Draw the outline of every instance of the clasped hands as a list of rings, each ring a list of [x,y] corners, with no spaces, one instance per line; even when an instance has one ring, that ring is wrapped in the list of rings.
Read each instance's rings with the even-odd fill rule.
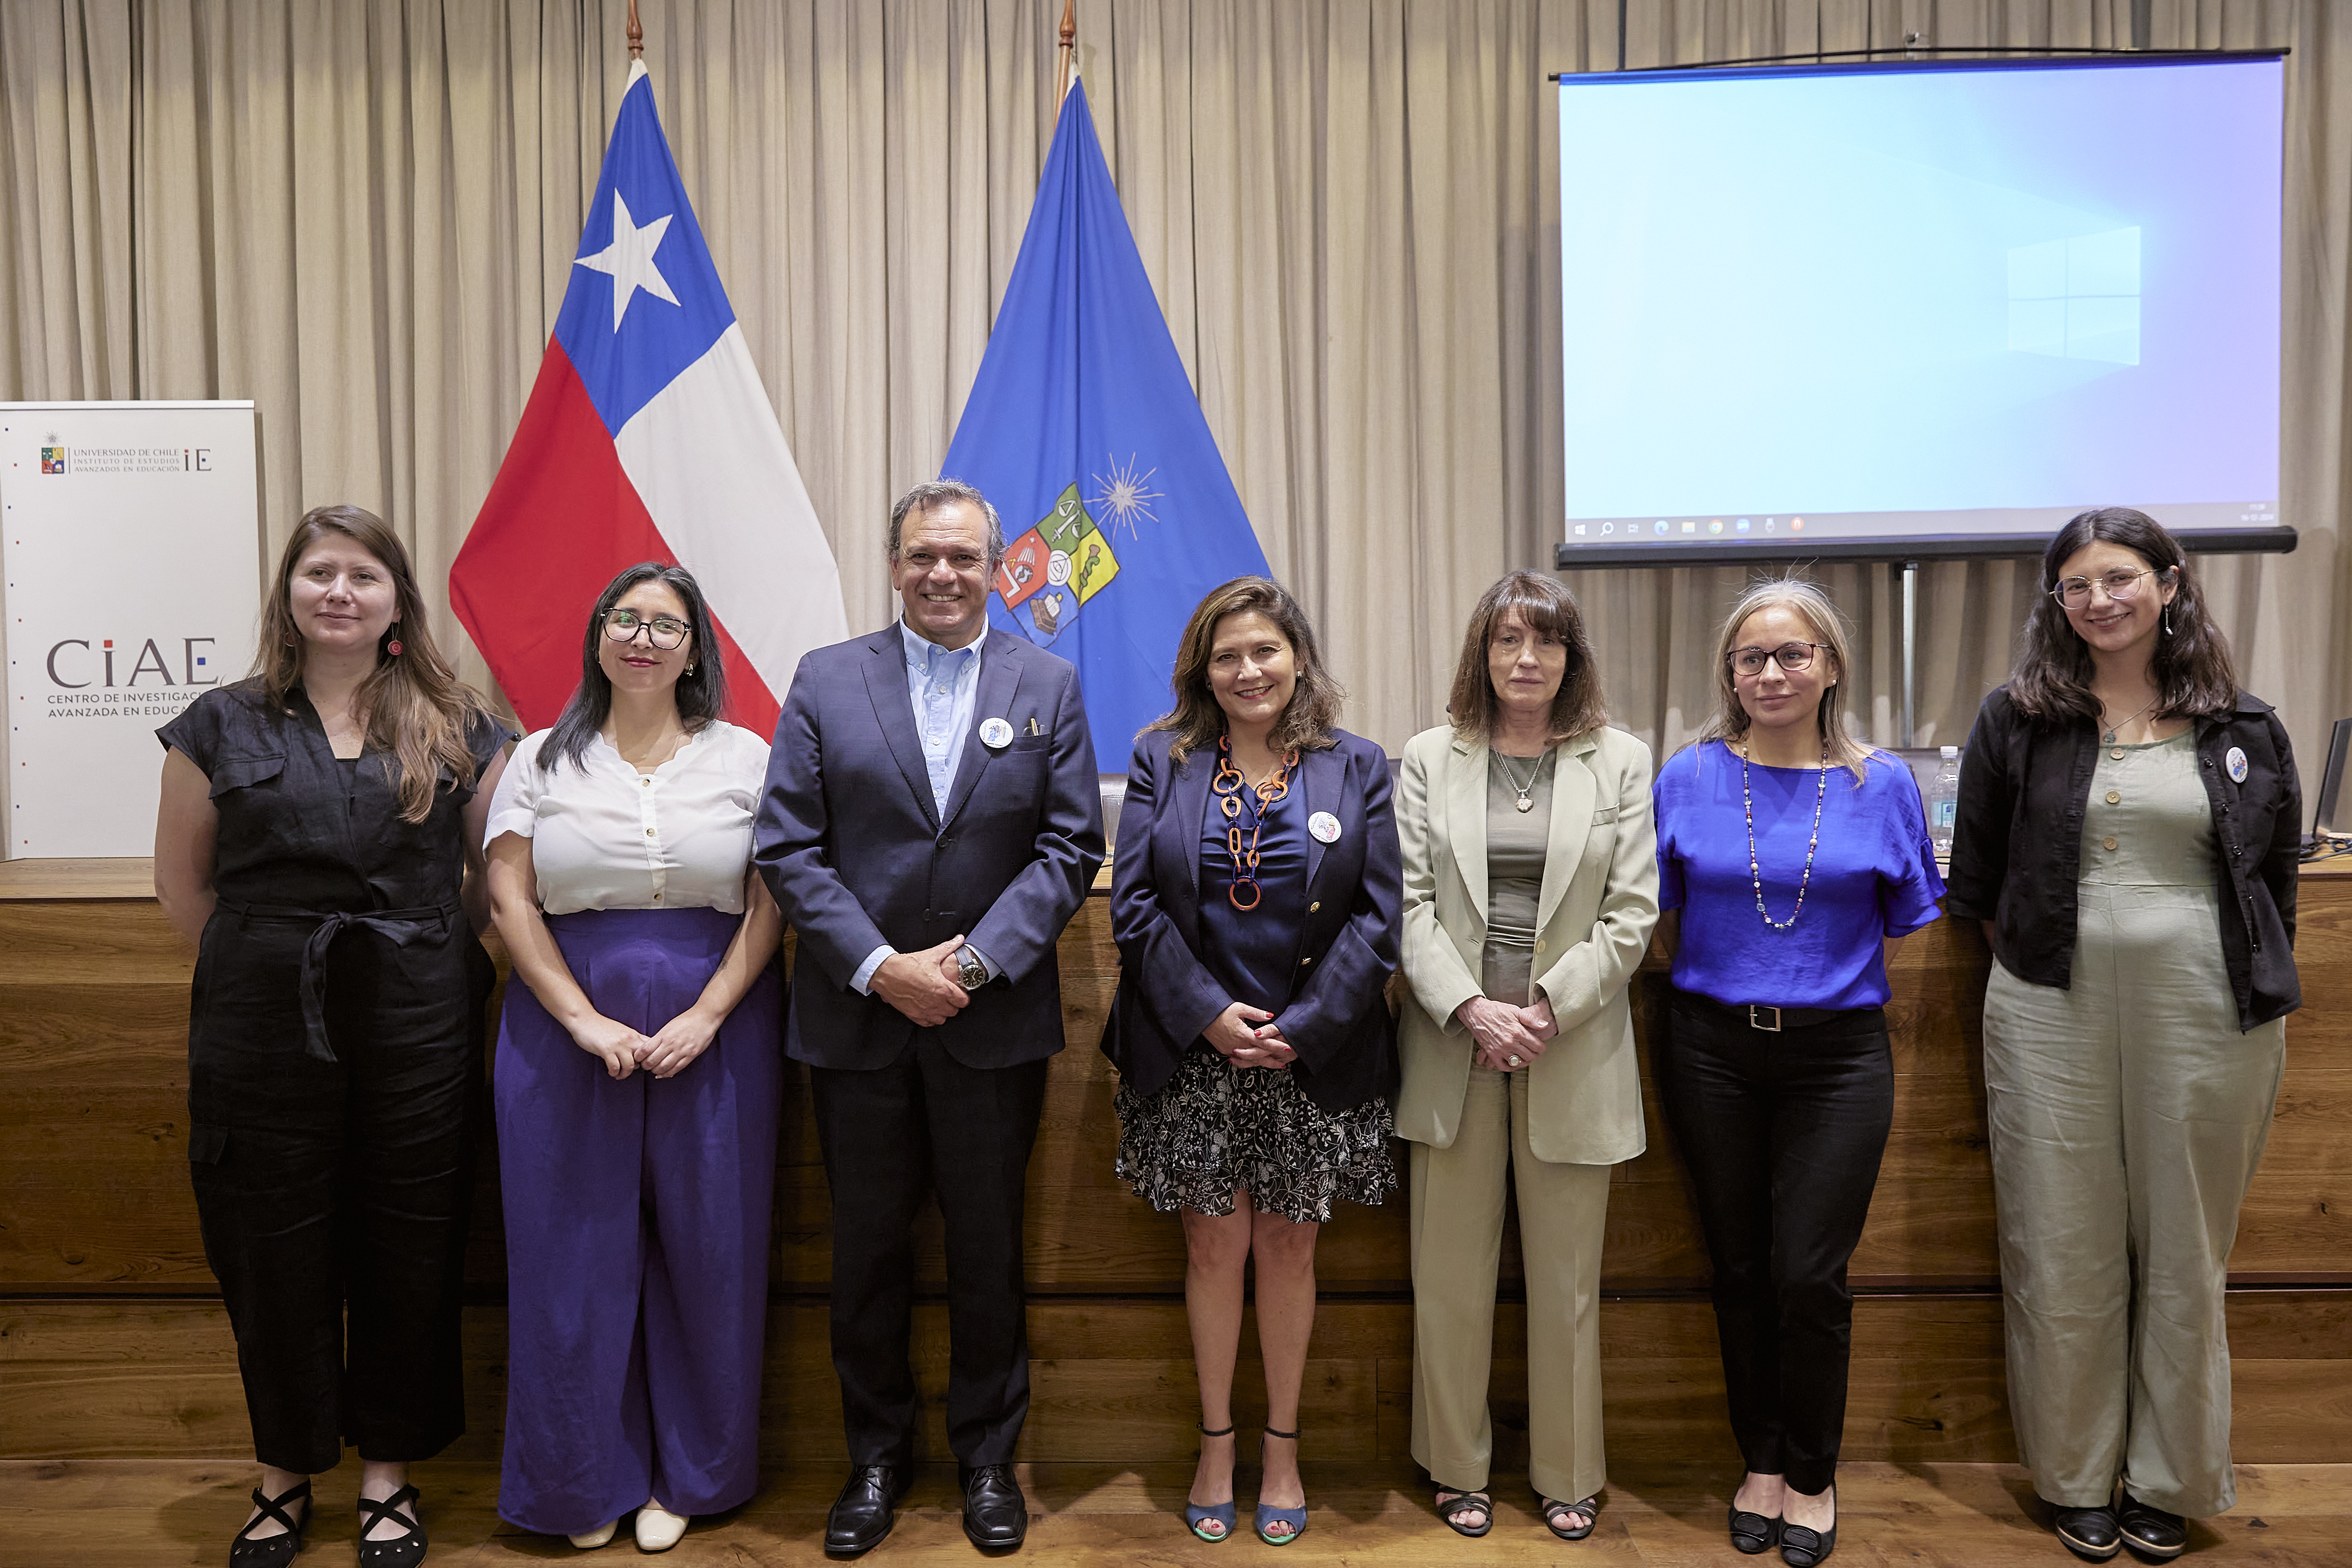
[[[1521,1008],[1478,995],[1462,1003],[1454,1014],[1474,1040],[1474,1065],[1505,1072],[1530,1064],[1543,1054],[1549,1041],[1556,1037],[1559,1029],[1548,999],[1539,995],[1534,1003]]]
[[[673,1077],[698,1058],[712,1041],[722,1019],[709,1016],[698,1006],[677,1016],[651,1037],[597,1013],[570,1029],[575,1043],[603,1062],[609,1078],[621,1081],[641,1068],[658,1079]]]
[[[955,954],[968,938],[960,932],[931,948],[888,956],[877,967],[868,980],[868,989],[919,1027],[938,1027],[970,1004],[970,994],[964,989]]]
[[[1203,1032],[1203,1037],[1235,1068],[1286,1068],[1297,1058],[1296,1051],[1284,1038],[1272,1013],[1237,1002],[1229,1005]]]

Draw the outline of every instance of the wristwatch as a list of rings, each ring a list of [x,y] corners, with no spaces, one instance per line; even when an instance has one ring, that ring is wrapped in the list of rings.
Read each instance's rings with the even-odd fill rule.
[[[987,965],[977,952],[968,943],[956,950],[955,958],[962,986],[968,993],[976,991],[988,983],[990,977]]]

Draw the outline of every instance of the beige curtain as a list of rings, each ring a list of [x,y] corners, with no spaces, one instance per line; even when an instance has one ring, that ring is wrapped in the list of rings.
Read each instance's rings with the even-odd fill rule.
[[[435,593],[437,631],[487,679],[440,598],[447,567],[497,469],[559,306],[626,65],[622,0],[0,0],[0,398],[255,397],[262,409],[268,522],[275,543],[306,505],[348,500],[384,510],[405,533]],[[1391,748],[1437,718],[1467,608],[1499,571],[1549,563],[1561,511],[1555,112],[1545,73],[1618,65],[1617,0],[1080,0],[1080,65],[1127,211],[1179,348],[1273,565],[1316,613],[1359,729]],[[698,214],[841,566],[854,626],[890,613],[878,540],[891,496],[938,469],[1014,258],[1050,133],[1056,0],[642,0],[658,104]],[[2339,549],[2352,188],[2352,6],[2315,0],[2147,0],[2137,41],[2132,0],[1626,0],[1622,59],[1633,66],[1895,44],[2288,47],[2284,504],[2304,542],[2295,555],[2203,563],[2250,687],[2280,703],[2307,759],[2352,701],[2352,563]],[[1662,748],[1686,739],[1710,703],[1705,654],[1737,571],[1576,573],[1619,721]],[[1983,690],[2001,678],[2032,583],[2022,565],[1933,565],[1921,591],[1919,741],[1958,740]],[[1825,574],[1863,634],[1856,708],[1876,740],[1896,738],[1897,603],[1886,568],[1839,567]]]

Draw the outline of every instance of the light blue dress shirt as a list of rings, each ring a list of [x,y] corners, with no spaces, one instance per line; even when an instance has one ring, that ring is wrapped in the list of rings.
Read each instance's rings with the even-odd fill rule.
[[[960,760],[973,724],[982,643],[987,632],[961,649],[948,649],[914,633],[902,620],[898,624],[905,652],[908,694],[937,812],[942,822]],[[852,988],[868,994],[874,970],[898,951],[885,943],[870,953],[851,979]],[[1000,972],[995,963],[981,954],[992,980]]]

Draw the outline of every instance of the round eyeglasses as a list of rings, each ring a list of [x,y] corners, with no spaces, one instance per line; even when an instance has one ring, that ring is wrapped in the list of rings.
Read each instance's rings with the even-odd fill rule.
[[[2141,578],[2154,576],[2168,584],[2173,580],[2176,568],[2146,568],[2137,571],[2117,569],[2095,577],[2076,576],[2063,579],[2048,593],[2068,608],[2082,608],[2092,601],[2094,586],[2103,591],[2111,603],[2128,603],[2139,593]]]
[[[657,615],[648,617],[626,607],[608,610],[604,618],[604,635],[612,640],[623,643],[634,641],[642,629],[646,635],[653,647],[663,650],[674,650],[684,643],[690,629],[686,622],[667,615]]]
[[[1809,668],[1816,649],[1826,649],[1829,645],[1792,640],[1769,651],[1759,647],[1750,646],[1734,649],[1728,657],[1733,669],[1741,676],[1755,676],[1763,671],[1768,659],[1777,661],[1783,670],[1797,671]]]

